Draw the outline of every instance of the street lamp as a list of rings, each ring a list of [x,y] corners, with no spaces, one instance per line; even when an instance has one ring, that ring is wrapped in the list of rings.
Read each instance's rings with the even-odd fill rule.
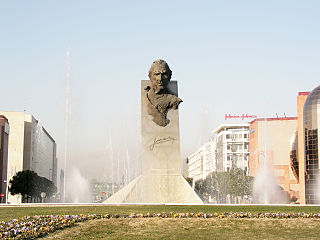
[[[6,186],[5,200],[6,205],[7,204],[8,196],[8,187],[7,180],[4,180],[4,182]]]

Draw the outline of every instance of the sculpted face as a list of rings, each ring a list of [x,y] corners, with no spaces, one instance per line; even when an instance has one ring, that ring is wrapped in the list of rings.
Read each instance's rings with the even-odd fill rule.
[[[149,71],[149,76],[151,84],[151,89],[149,83],[145,90],[145,99],[147,102],[148,114],[152,117],[152,121],[159,126],[164,127],[168,125],[170,121],[167,117],[167,114],[170,109],[177,109],[182,100],[175,95],[166,90],[168,84],[171,78],[172,72],[168,65],[165,61],[160,59],[153,62]]]
[[[160,92],[162,90],[166,89],[167,86],[171,78],[171,75],[172,73],[167,63],[163,60],[156,60],[152,65],[149,72],[149,76],[152,86],[156,93]]]

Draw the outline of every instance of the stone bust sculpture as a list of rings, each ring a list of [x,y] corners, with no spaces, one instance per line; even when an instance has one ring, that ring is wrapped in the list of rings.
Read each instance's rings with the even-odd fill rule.
[[[172,72],[168,65],[165,61],[160,59],[153,62],[149,71],[149,78],[152,85],[145,88],[146,99],[148,108],[148,114],[152,116],[152,120],[158,125],[164,127],[168,125],[170,121],[167,117],[167,114],[170,109],[177,109],[182,100],[168,91],[167,86],[171,78]]]

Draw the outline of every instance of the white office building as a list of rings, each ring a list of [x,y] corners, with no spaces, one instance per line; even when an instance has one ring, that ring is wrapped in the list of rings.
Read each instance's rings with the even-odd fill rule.
[[[214,140],[216,144],[216,155],[217,171],[228,171],[233,168],[239,168],[243,170],[248,174],[249,162],[249,124],[223,124],[218,127],[214,132]]]
[[[187,158],[188,170],[188,177],[194,179],[192,180],[197,181],[201,179],[205,179],[207,175],[216,170],[215,152],[215,148],[216,146],[214,141],[209,141],[200,147],[197,151],[192,154]]]
[[[249,159],[249,124],[236,124],[222,124],[214,131],[211,139],[200,147],[197,151],[192,154],[187,158],[188,170],[188,177],[196,181],[206,178],[207,175],[214,171],[228,171],[233,168],[242,168],[248,175]]]

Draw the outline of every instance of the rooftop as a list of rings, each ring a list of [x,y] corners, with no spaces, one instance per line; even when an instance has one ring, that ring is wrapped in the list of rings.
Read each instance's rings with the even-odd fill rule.
[[[284,121],[297,120],[297,117],[281,117],[277,118],[259,118],[255,119],[249,123],[251,124],[257,121]]]
[[[249,123],[224,123],[226,124],[222,124],[212,132],[215,134],[218,133],[224,130],[225,129],[232,129],[249,127]]]

